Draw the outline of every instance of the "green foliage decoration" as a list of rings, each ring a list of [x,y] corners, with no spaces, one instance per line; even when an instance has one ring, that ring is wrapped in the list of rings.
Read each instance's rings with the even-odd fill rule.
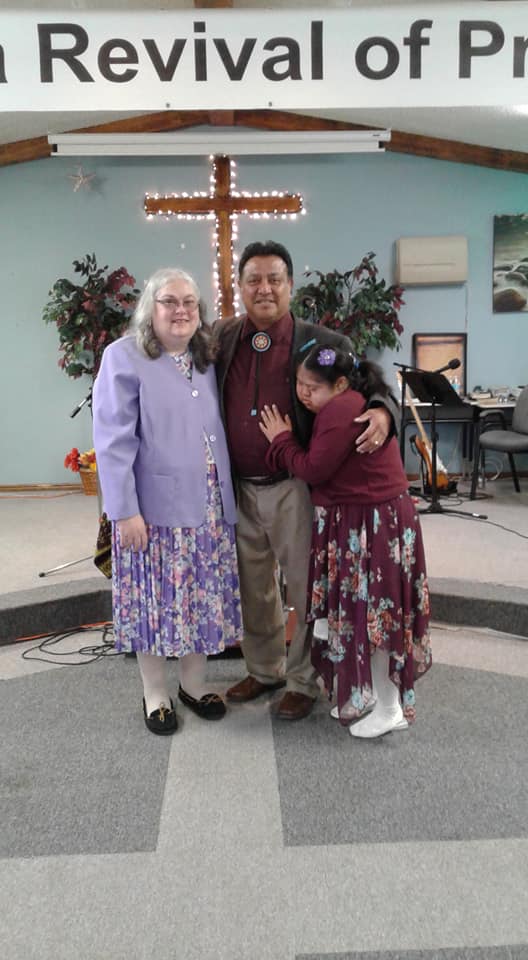
[[[62,277],[56,281],[49,292],[50,299],[44,308],[43,317],[46,323],[55,323],[58,330],[60,355],[58,364],[68,376],[77,379],[85,373],[93,377],[97,374],[105,347],[124,333],[128,325],[140,291],[134,287],[136,280],[123,266],[107,273],[108,266],[98,267],[95,254],[88,254],[82,259],[73,261],[74,272],[80,275],[78,284]]]
[[[399,350],[402,345],[399,338],[403,331],[398,312],[404,304],[402,287],[395,284],[388,286],[383,278],[379,278],[379,271],[375,261],[375,253],[370,252],[365,255],[357,266],[343,273],[336,269],[326,273],[317,270],[307,271],[305,277],[316,276],[318,280],[299,287],[292,298],[292,311],[296,316],[325,326],[349,337],[358,356],[364,356],[368,348],[380,349],[384,347]]]

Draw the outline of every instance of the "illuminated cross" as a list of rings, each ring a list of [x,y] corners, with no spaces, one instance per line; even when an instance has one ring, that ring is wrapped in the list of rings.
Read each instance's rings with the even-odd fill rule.
[[[253,218],[293,218],[299,213],[304,213],[302,197],[298,194],[292,194],[276,191],[252,194],[235,190],[235,163],[226,155],[212,157],[211,188],[209,194],[196,191],[193,195],[145,196],[144,209],[149,217],[160,215],[167,218],[174,216],[180,219],[214,219],[216,223],[215,236],[216,255],[215,276],[217,291],[216,307],[218,318],[225,318],[233,315],[235,310],[233,238],[237,236],[236,221],[239,215],[247,215]]]

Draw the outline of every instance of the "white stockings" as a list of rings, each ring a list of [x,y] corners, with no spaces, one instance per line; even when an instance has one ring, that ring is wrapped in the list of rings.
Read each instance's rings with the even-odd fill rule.
[[[166,661],[165,657],[152,654],[137,652],[137,660],[143,684],[145,704],[147,716],[164,704],[166,708],[170,709],[170,699],[168,691],[166,675]]]
[[[143,685],[145,703],[148,716],[163,704],[168,708],[170,707],[170,697],[168,692],[166,658],[158,655],[138,652],[137,659]],[[206,693],[205,680],[207,665],[207,658],[205,654],[190,653],[179,659],[179,677],[180,685],[186,693],[198,700]]]
[[[408,724],[403,715],[398,688],[389,677],[389,653],[379,647],[371,657],[371,666],[373,693],[376,700],[373,710],[365,717],[350,726],[349,731],[352,736],[360,738],[375,738],[394,730],[407,730]]]
[[[179,659],[179,678],[180,684],[184,691],[194,698],[198,700],[207,693],[205,682],[207,663],[207,658],[206,654],[191,653]]]

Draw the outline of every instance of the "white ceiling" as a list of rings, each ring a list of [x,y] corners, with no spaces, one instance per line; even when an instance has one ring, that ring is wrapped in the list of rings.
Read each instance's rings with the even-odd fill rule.
[[[523,107],[405,108],[367,109],[312,111],[313,115],[378,127],[386,127],[403,132],[447,139],[483,146],[528,153],[528,104]],[[10,112],[0,115],[0,144],[7,143],[48,134],[62,132],[139,114],[102,112],[86,113],[64,113]],[[194,7],[191,0],[70,0],[16,0],[16,10],[91,10],[190,9]],[[428,6],[421,0],[407,0],[406,4],[398,0],[331,0],[324,3],[319,0],[234,0],[234,8],[312,8],[332,7],[336,8],[367,7],[372,9],[374,18],[376,6]],[[15,4],[7,0],[0,0],[0,9],[13,11]],[[435,0],[436,4],[452,4],[454,0]],[[483,8],[487,0],[482,0],[474,5]]]

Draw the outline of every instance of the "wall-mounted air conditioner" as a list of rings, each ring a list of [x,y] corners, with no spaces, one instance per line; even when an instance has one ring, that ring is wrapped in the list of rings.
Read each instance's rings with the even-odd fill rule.
[[[396,273],[396,281],[404,285],[463,283],[467,278],[468,264],[468,253],[467,240],[465,236],[450,235],[433,237],[406,237],[397,240]]]

